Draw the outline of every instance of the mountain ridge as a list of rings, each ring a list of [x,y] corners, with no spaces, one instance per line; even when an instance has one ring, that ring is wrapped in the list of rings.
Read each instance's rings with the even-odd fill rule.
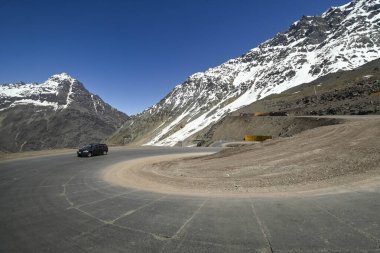
[[[182,84],[178,85],[161,101],[132,118],[117,134],[111,137],[112,142],[117,143],[126,142],[149,145],[172,146],[192,137],[196,138],[197,133],[213,124],[228,114],[271,94],[278,93],[301,84],[310,82],[324,75],[342,70],[350,70],[380,57],[380,0],[356,0],[342,6],[330,8],[320,16],[304,16],[298,21],[292,24],[286,32],[279,33],[273,38],[268,40],[239,57],[228,61],[216,67],[191,75]]]
[[[0,85],[0,130],[2,134],[0,137],[0,151],[7,152],[56,148],[75,147],[92,142],[98,142],[104,140],[111,134],[117,130],[129,117],[106,103],[98,96],[88,91],[82,83],[76,79],[65,73],[61,73],[52,76],[46,81],[40,84],[36,83],[22,83],[4,84]]]

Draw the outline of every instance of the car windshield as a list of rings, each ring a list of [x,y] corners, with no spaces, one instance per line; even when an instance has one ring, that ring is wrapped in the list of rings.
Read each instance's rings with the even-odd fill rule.
[[[83,149],[88,149],[92,147],[92,145],[86,145],[81,148]]]

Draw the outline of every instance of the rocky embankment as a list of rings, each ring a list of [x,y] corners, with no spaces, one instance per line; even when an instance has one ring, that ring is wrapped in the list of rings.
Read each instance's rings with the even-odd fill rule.
[[[310,83],[304,84],[288,90],[282,93],[269,96],[237,111],[230,114],[211,127],[192,138],[204,140],[204,145],[208,145],[219,140],[228,140],[235,141],[242,140],[243,135],[271,135],[275,137],[288,137],[306,130],[321,126],[341,123],[343,120],[331,119],[301,118],[293,116],[318,115],[353,115],[380,114],[380,60],[376,60],[354,70],[348,71],[343,71],[325,76]],[[288,116],[277,117],[271,116],[255,117],[254,114],[258,112],[285,112]]]

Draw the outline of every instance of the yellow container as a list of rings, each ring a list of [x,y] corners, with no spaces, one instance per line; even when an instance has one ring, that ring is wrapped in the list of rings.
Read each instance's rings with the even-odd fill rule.
[[[244,136],[244,140],[247,141],[254,141],[254,136],[249,135],[245,135],[247,136]]]
[[[267,112],[256,112],[255,111],[254,116],[267,116],[270,114]]]
[[[264,141],[268,139],[272,139],[272,136],[260,136],[246,135],[245,137],[244,135],[244,140],[247,141]]]

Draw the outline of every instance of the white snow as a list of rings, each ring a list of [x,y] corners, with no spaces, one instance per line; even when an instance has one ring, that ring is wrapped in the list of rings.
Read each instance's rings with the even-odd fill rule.
[[[13,103],[12,103],[7,107],[0,109],[2,110],[19,105],[30,104],[43,107],[52,107],[56,110],[61,109],[65,109],[72,102],[73,86],[76,80],[67,74],[63,73],[62,74],[52,75],[46,82],[39,84],[35,83],[23,84],[16,84],[0,85],[0,96],[7,98],[16,98]],[[58,96],[59,93],[62,88],[59,84],[63,81],[67,81],[70,82],[69,92],[68,92],[65,105],[58,105],[58,103],[54,101],[54,97]],[[53,101],[48,101],[50,99]]]
[[[182,115],[178,117],[167,126],[154,138],[149,142],[143,145],[152,145],[157,143],[160,138],[174,127],[185,117],[187,116],[189,112],[188,111],[182,114]]]
[[[66,102],[66,104],[62,106],[64,107],[62,108],[67,108],[70,104],[72,101],[71,95],[73,94],[73,87],[75,79],[71,78],[70,76],[65,73],[63,73],[59,75],[55,75],[52,77],[58,78],[60,80],[68,80],[70,83],[69,91],[67,95]]]
[[[91,99],[92,99],[95,112],[98,113],[97,108],[95,103],[93,94],[91,94]]]
[[[57,110],[58,106],[58,104],[54,102],[43,101],[39,100],[25,99],[20,99],[22,100],[17,100],[7,107],[0,109],[0,111],[1,111],[14,107],[18,105],[31,105],[45,107],[51,107],[55,110]]]
[[[39,100],[25,99],[21,99],[23,100],[18,100],[13,103],[14,106],[20,104],[24,105],[31,104],[38,106],[46,106],[53,107],[55,110],[58,106],[58,104],[53,102],[43,101]]]

